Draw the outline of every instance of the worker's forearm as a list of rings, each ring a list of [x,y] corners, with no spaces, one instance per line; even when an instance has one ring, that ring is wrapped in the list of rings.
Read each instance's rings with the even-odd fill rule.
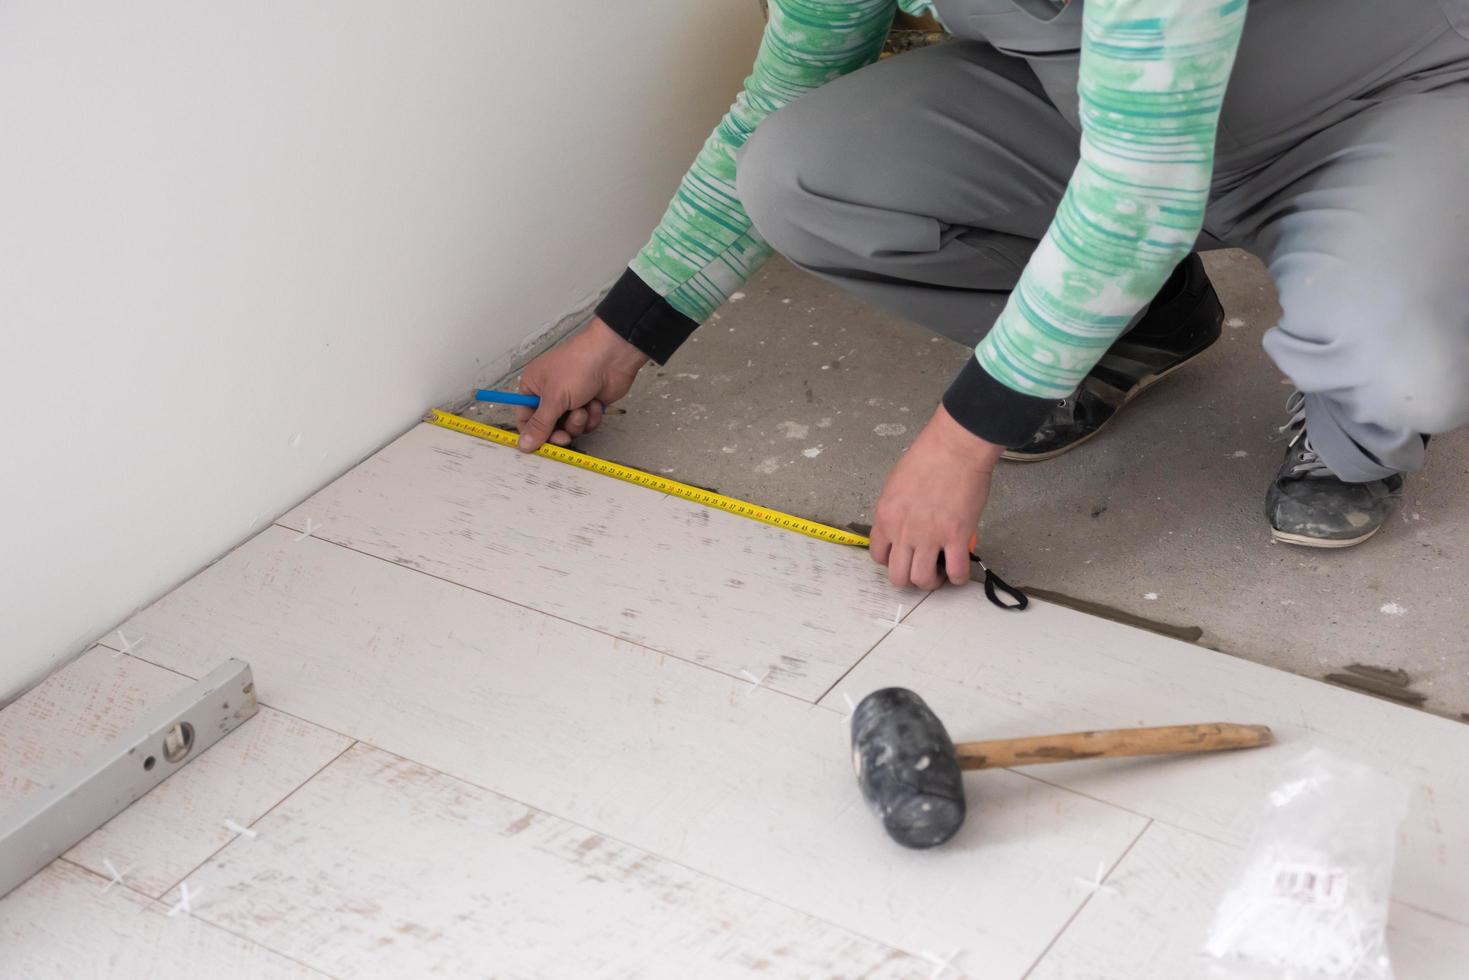
[[[735,191],[735,154],[765,118],[804,93],[878,58],[896,7],[896,0],[772,0],[764,36],[752,71],[735,102],[707,140],[651,238],[596,312],[615,330],[659,362],[663,361],[770,255],[770,248],[756,233]]]
[[[1086,0],[1079,89],[1082,130],[1080,161],[1054,218],[992,330],[976,348],[976,356],[944,398],[946,407],[968,428],[989,440],[1014,444],[1028,438],[1058,399],[1067,397],[1191,249],[1201,229],[1212,178],[1216,129],[1245,16],[1246,0]]]

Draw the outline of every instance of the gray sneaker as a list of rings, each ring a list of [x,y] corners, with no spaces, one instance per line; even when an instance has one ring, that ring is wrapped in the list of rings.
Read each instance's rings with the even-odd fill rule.
[[[1286,404],[1293,417],[1279,431],[1290,434],[1286,456],[1266,496],[1266,512],[1275,540],[1296,545],[1320,548],[1343,548],[1360,544],[1378,532],[1398,506],[1405,478],[1400,474],[1364,483],[1349,483],[1339,479],[1319,457],[1312,446],[1305,424],[1304,395],[1295,391]]]

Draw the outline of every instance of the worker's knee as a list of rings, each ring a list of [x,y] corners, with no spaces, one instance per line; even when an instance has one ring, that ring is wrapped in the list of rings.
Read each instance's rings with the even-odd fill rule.
[[[792,128],[785,125],[786,113],[784,108],[764,119],[736,154],[736,189],[740,202],[757,232],[778,251],[786,254],[798,209],[794,204],[800,192],[794,173],[798,152],[798,139]]]
[[[823,206],[825,200],[806,189],[812,177],[822,172],[821,145],[803,136],[799,108],[794,105],[781,108],[763,121],[736,154],[736,192],[757,233],[775,249],[797,263],[815,264],[812,233],[813,211]]]

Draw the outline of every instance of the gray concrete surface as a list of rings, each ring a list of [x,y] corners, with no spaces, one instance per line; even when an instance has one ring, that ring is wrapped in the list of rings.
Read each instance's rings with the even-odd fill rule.
[[[1427,471],[1409,479],[1404,509],[1378,537],[1358,549],[1330,552],[1273,544],[1263,516],[1263,495],[1284,450],[1276,431],[1290,387],[1260,349],[1260,337],[1280,313],[1266,270],[1251,256],[1230,250],[1206,257],[1229,317],[1222,340],[1197,363],[1145,394],[1093,442],[1051,462],[1002,465],[983,526],[980,552],[1009,581],[1065,594],[1154,620],[1202,628],[1205,646],[1317,678],[1360,664],[1406,672],[1404,695],[1438,714],[1469,718],[1469,432],[1435,438]],[[648,367],[619,414],[576,448],[836,525],[867,521],[887,470],[926,420],[968,351],[861,302],[777,259],[769,264],[663,368]],[[487,410],[479,417],[504,420],[504,410]]]

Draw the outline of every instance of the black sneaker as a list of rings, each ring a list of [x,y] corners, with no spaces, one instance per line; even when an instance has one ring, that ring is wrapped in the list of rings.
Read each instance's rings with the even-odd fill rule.
[[[1059,402],[1056,409],[1027,444],[1004,451],[1003,458],[1016,461],[1040,461],[1058,456],[1094,437],[1125,404],[1208,349],[1219,338],[1225,312],[1197,254],[1193,252],[1180,263],[1139,323],[1111,346],[1073,395]]]
[[[1296,391],[1286,404],[1293,417],[1280,431],[1291,433],[1286,456],[1266,496],[1266,512],[1275,540],[1295,545],[1322,548],[1343,548],[1360,544],[1379,532],[1400,502],[1404,479],[1400,473],[1366,483],[1348,483],[1341,480],[1322,462],[1313,448],[1305,426],[1304,396]]]

